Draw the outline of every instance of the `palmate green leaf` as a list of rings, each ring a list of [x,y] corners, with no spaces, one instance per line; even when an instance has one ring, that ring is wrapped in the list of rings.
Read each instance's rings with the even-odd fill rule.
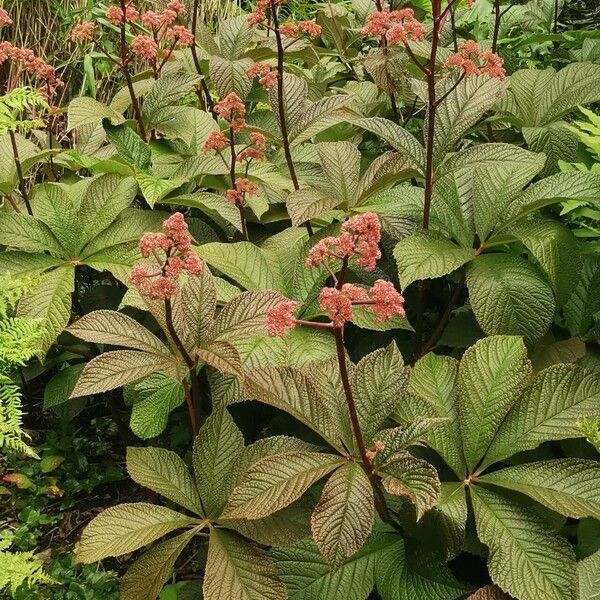
[[[312,536],[323,557],[333,566],[338,566],[357,552],[362,547],[372,530],[374,515],[373,492],[371,482],[360,465],[354,462],[349,462],[334,472],[325,485],[311,519]]]
[[[579,273],[582,263],[578,242],[571,231],[559,221],[545,220],[527,221],[517,225],[511,232],[523,243],[545,271],[554,288],[558,306],[563,306],[571,295],[579,277]]]
[[[529,382],[532,368],[527,356],[527,350],[521,338],[509,336],[493,336],[481,340],[465,352],[459,366],[458,386],[459,390],[458,398],[459,416],[462,441],[466,463],[470,472],[474,469],[487,450],[505,416]]]
[[[239,375],[242,371],[242,365],[239,353],[235,347],[231,343],[221,340],[210,340],[202,343],[196,350],[196,355],[200,361],[219,370],[224,374]]]
[[[209,60],[209,74],[211,79],[221,98],[232,92],[236,93],[241,99],[245,99],[249,92],[252,86],[252,81],[245,72],[252,63],[250,59],[231,60],[217,56],[211,56]]]
[[[78,222],[78,204],[74,196],[67,186],[55,183],[44,183],[35,187],[35,192],[32,199],[34,216],[51,230],[61,246],[66,256],[74,256],[79,249],[79,243],[81,231]]]
[[[223,518],[239,518],[258,519],[269,515],[297,500],[311,485],[344,463],[344,459],[340,456],[313,452],[288,452],[265,457],[250,466],[232,492],[223,513]]]
[[[597,373],[586,371],[574,365],[559,364],[548,367],[536,375],[528,388],[506,417],[488,450],[481,469],[518,452],[535,448],[544,441],[564,439],[582,436],[576,424],[582,418],[596,416],[600,399],[600,378]]]
[[[178,206],[186,206],[198,209],[218,223],[224,222],[233,225],[238,231],[242,231],[241,219],[238,209],[226,200],[224,196],[208,192],[199,192],[193,194],[164,199],[163,203]]]
[[[552,342],[552,338],[542,339],[538,345],[533,350],[531,356],[534,372],[538,372],[551,365],[562,363],[575,363],[585,356],[586,352],[586,347],[581,338],[575,337]]]
[[[190,526],[198,522],[197,520],[163,506],[145,503],[129,503],[111,507],[105,510],[92,520],[84,529],[76,552],[78,561],[84,563],[93,563],[110,556],[118,556],[129,553],[151,543],[166,534],[177,529]]]
[[[402,538],[388,531],[375,531],[361,550],[338,568],[332,569],[321,555],[312,540],[306,540],[288,548],[275,548],[271,553],[277,567],[279,577],[287,585],[288,600],[322,600],[327,599],[366,600],[372,590],[375,579],[375,566],[386,551],[396,545],[403,544]]]
[[[124,125],[114,126],[104,122],[104,128],[109,142],[114,145],[119,155],[124,158],[127,162],[142,170],[146,170],[150,167],[151,157],[151,149],[134,130]]]
[[[457,397],[458,361],[451,357],[429,353],[417,361],[410,372],[407,401],[400,402],[395,417],[409,426],[420,416],[431,418],[443,418],[447,421],[431,430],[424,438],[426,443],[435,449],[461,480],[467,475],[461,441]]]
[[[369,117],[371,118],[353,120],[353,124],[358,126],[379,136],[397,151],[412,160],[420,169],[424,169],[425,157],[423,147],[417,139],[409,132],[393,122],[387,119],[380,117]]]
[[[353,97],[348,94],[336,94],[338,95],[327,96],[316,101],[309,105],[304,112],[299,118],[295,126],[290,133],[290,142],[292,147],[298,146],[322,132],[335,125],[349,121],[352,115],[347,107],[353,102]]]
[[[267,555],[260,549],[247,543],[240,537],[230,532],[219,529],[212,529],[210,536],[208,555],[203,587],[203,600],[222,600],[229,598],[239,600],[286,600],[285,585],[277,578],[275,566]]]
[[[80,127],[84,125],[97,123],[105,118],[110,120],[115,125],[119,125],[125,121],[124,117],[116,110],[90,97],[78,97],[72,99],[68,106],[67,115],[67,131]]]
[[[244,454],[244,439],[229,413],[225,408],[218,408],[207,418],[194,442],[193,453],[193,465],[198,489],[202,498],[202,505],[206,515],[210,517],[218,517],[230,494],[236,482],[234,475],[238,473]]]
[[[480,477],[480,481],[492,484],[527,494],[535,500],[561,514],[574,518],[594,517],[600,520],[600,497],[598,493],[600,486],[600,466],[596,461],[573,458],[560,459],[534,462],[508,467]]]
[[[351,373],[351,386],[356,408],[366,444],[369,445],[374,441],[374,437],[385,421],[394,411],[401,397],[408,380],[408,369],[405,368],[402,356],[394,341],[389,346],[374,351],[361,359]]]
[[[286,198],[286,208],[291,220],[293,226],[296,227],[311,219],[319,217],[324,213],[334,208],[340,203],[340,199],[336,196],[328,194],[323,196],[318,190],[310,189],[301,189],[293,192]]]
[[[43,358],[60,333],[65,329],[71,315],[71,295],[74,289],[74,275],[75,271],[73,266],[67,265],[55,269],[43,275],[42,279],[34,291],[21,299],[17,308],[17,316],[29,319],[42,319],[44,324],[44,333],[37,350],[39,358]]]
[[[577,566],[579,586],[579,600],[598,600],[600,597],[600,551],[596,551],[595,553],[580,561]]]
[[[377,452],[377,464],[383,465],[389,460],[393,460],[395,454],[402,452],[408,451],[411,446],[419,446],[428,436],[434,428],[440,427],[449,421],[445,418],[431,418],[419,416],[411,423],[407,427],[400,426],[381,430],[377,435],[377,439],[383,443],[385,448]]]
[[[147,120],[150,125],[154,124],[154,118],[156,114],[160,109],[174,104],[188,94],[193,92],[194,86],[200,83],[201,77],[196,74],[181,72],[167,73],[154,82],[149,92],[146,94],[143,105],[143,117]]]
[[[372,197],[389,187],[418,174],[416,166],[412,161],[398,152],[392,151],[387,151],[375,158],[367,168],[361,178],[359,183],[357,204],[360,205],[365,203]]]
[[[356,201],[359,182],[361,154],[356,145],[350,142],[323,142],[315,145],[323,171],[330,184],[331,188],[327,190],[328,195],[333,195],[345,202],[351,204]]]
[[[163,448],[145,447],[128,447],[126,461],[128,474],[135,482],[186,508],[192,512],[201,515],[201,501],[195,484],[184,461],[174,452]]]
[[[571,130],[567,124],[562,121],[548,124],[542,127],[523,127],[522,132],[525,140],[529,148],[533,151],[546,154],[546,162],[542,175],[548,175],[559,171],[559,161],[572,162],[576,160],[579,141],[578,136]]]
[[[65,253],[60,244],[49,228],[45,224],[31,216],[27,215],[4,211],[0,215],[0,229],[2,232],[2,244],[10,248],[34,252],[41,252],[48,251],[51,255],[63,258],[66,258]]]
[[[146,328],[132,318],[116,311],[104,310],[97,310],[85,315],[73,323],[68,330],[74,336],[92,343],[120,346],[163,356],[168,360],[174,357],[166,345]]]
[[[145,199],[150,207],[153,208],[155,204],[160,202],[166,196],[186,182],[182,179],[165,180],[157,178],[150,174],[142,172],[137,172],[135,176],[136,180]]]
[[[293,129],[300,119],[304,111],[304,106],[308,97],[308,85],[305,79],[288,72],[284,72],[283,79],[283,103],[287,128]],[[268,90],[268,98],[277,122],[281,130],[281,125],[279,111],[279,102],[277,86]]]
[[[199,151],[202,145],[212,131],[218,131],[218,124],[209,113],[191,106],[170,106],[158,109],[154,116],[154,128],[168,138],[182,140],[189,147],[191,152]]]
[[[273,253],[262,249],[252,243],[244,241],[235,243],[212,243],[203,245],[198,248],[199,255],[212,266],[231,278],[245,288],[251,290],[264,290],[268,289],[281,290],[285,289],[285,284]]]
[[[441,484],[436,469],[426,461],[414,457],[407,453],[400,453],[392,460],[387,461],[385,465],[381,467],[382,483],[384,488],[389,494],[408,498],[415,506],[417,520],[421,519],[426,512],[436,503],[441,491]]]
[[[484,75],[479,75],[463,79],[452,93],[437,107],[435,121],[433,158],[434,164],[439,165],[447,153],[453,151],[455,145],[468,130],[477,123],[482,116],[492,107],[501,96],[505,88],[505,84],[496,78],[492,78]],[[445,78],[437,87],[436,92],[438,97],[442,97],[454,84],[451,78]],[[428,117],[425,125],[428,127]]]
[[[256,292],[251,291],[239,294],[223,307],[218,316],[211,332],[211,339],[227,341],[233,339],[237,341],[245,338],[266,336],[266,314],[268,309],[281,303],[283,297],[280,293],[272,291],[262,291]]]
[[[245,16],[239,16],[226,19],[220,25],[218,35],[218,43],[222,56],[234,60],[245,54],[247,48],[253,36],[253,30],[248,24]]]
[[[119,350],[107,352],[94,358],[87,363],[72,393],[71,398],[99,393],[112,390],[152,374],[169,370],[172,372],[177,370],[177,365],[174,360],[170,361],[163,355],[133,350]]]
[[[473,249],[461,248],[449,240],[437,233],[428,231],[422,231],[409,236],[401,240],[394,248],[394,255],[398,268],[399,277],[402,289],[406,289],[411,283],[418,280],[436,278],[450,273],[475,258],[477,252]]]
[[[543,336],[547,330],[554,316],[556,306],[552,289],[536,268],[521,257],[503,254],[491,254],[478,257],[468,265],[466,281],[468,286],[470,302],[478,322],[485,333],[489,335],[502,334],[523,336],[528,340],[535,340]]]
[[[409,556],[403,543],[399,542],[393,545],[378,558],[375,567],[375,575],[377,590],[382,600],[454,600],[461,597],[465,594],[466,588],[455,579],[445,563],[440,560],[438,556],[428,554],[420,549],[417,556]]]
[[[180,383],[160,373],[155,373],[130,386],[125,386],[123,393],[126,403],[131,404],[130,426],[134,434],[142,439],[148,439],[156,437],[164,431],[167,425],[170,413],[184,402],[184,389]]]
[[[575,600],[577,596],[575,561],[573,549],[567,540],[550,531],[547,525],[531,510],[508,497],[478,486],[470,488],[477,531],[480,540],[490,548],[488,566],[492,580],[505,591],[521,600]]]
[[[197,533],[194,528],[186,532],[164,541],[152,547],[139,557],[128,569],[121,579],[120,584],[120,600],[146,600],[157,598],[164,584],[168,579],[176,560],[187,545]]]
[[[4,250],[0,255],[0,274],[10,274],[16,277],[35,275],[63,264],[61,260],[45,254],[32,252]]]

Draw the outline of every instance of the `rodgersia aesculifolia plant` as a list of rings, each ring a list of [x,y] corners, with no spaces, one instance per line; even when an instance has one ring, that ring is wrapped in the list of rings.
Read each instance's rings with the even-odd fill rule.
[[[125,457],[130,478],[151,491],[150,500],[112,504],[86,525],[77,548],[78,560],[89,564],[115,556],[128,557],[120,588],[123,600],[155,600],[170,577],[199,579],[204,600],[463,600],[588,600],[599,568],[600,552],[590,541],[600,516],[597,437],[600,397],[598,368],[600,260],[564,223],[560,211],[595,210],[600,204],[600,176],[594,168],[565,167],[581,155],[578,133],[566,122],[580,107],[600,101],[600,64],[574,61],[560,69],[518,69],[516,42],[504,34],[503,20],[538,14],[502,1],[471,1],[311,3],[259,0],[213,30],[198,21],[199,3],[169,2],[148,10],[123,0],[93,8],[70,28],[67,41],[75,51],[102,56],[123,86],[110,98],[75,97],[64,110],[54,106],[63,76],[31,51],[0,41],[0,63],[11,65],[11,77],[0,102],[0,179],[0,191],[6,200],[0,211],[0,275],[33,281],[6,320],[36,331],[35,353],[50,388],[65,387],[45,408],[106,397],[114,410],[122,394],[133,440]],[[23,449],[20,398],[11,384],[12,440]],[[8,32],[12,17],[0,9],[0,25]]]

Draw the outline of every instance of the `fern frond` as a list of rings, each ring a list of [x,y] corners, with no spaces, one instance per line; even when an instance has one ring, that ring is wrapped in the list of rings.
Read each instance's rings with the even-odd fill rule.
[[[9,377],[0,374],[0,449],[4,451],[10,450],[22,453],[34,458],[39,458],[34,450],[27,445],[24,440],[26,436],[21,427],[22,421],[21,397],[19,388]]]
[[[0,592],[7,591],[12,595],[16,594],[17,590],[22,586],[30,587],[42,584],[52,584],[57,582],[43,571],[43,564],[40,559],[34,556],[32,552],[16,552],[0,551],[0,564],[2,567],[0,570]]]
[[[29,131],[34,128],[43,126],[43,122],[40,118],[26,119],[21,119],[20,116],[23,112],[35,109],[48,110],[49,107],[46,101],[37,90],[27,86],[16,88],[4,96],[0,96],[0,135],[4,135],[9,131]]]

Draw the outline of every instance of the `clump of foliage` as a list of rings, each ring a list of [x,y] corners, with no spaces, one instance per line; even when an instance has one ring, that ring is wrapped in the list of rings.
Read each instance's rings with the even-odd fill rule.
[[[86,75],[119,74],[109,99],[86,94],[54,107],[66,74],[15,42],[0,42],[0,61],[20,64],[0,100],[0,243],[0,290],[18,286],[1,313],[0,336],[25,328],[4,371],[12,431],[3,443],[23,452],[19,391],[10,376],[17,363],[30,390],[26,410],[52,411],[62,453],[41,451],[40,470],[10,462],[5,491],[62,496],[60,473],[80,474],[62,460],[77,438],[71,431],[107,409],[121,440],[109,448],[135,485],[121,490],[118,474],[66,486],[61,511],[73,508],[76,492],[103,488],[101,505],[91,507],[74,553],[79,564],[48,571],[67,592],[115,594],[111,573],[91,577],[94,563],[121,570],[120,597],[127,600],[197,597],[236,600],[404,600],[590,600],[600,584],[598,422],[600,415],[600,267],[593,220],[600,207],[595,105],[600,99],[600,71],[592,36],[560,24],[561,2],[460,0],[384,4],[379,0],[317,3],[260,0],[216,24],[202,21],[199,2],[170,1],[152,8],[121,1],[83,9],[66,36],[69,47],[82,56],[100,56],[110,70]],[[7,584],[13,597],[35,588],[39,564],[32,554],[19,555],[21,577]],[[47,501],[31,507],[35,530],[20,547],[26,553],[44,539],[41,527],[58,522]],[[14,25],[8,12],[0,10],[3,33]]]

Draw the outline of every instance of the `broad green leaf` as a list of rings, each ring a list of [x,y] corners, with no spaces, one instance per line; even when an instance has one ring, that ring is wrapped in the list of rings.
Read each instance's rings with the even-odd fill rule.
[[[597,373],[586,371],[573,365],[558,364],[551,366],[537,374],[526,391],[506,417],[488,451],[482,467],[486,467],[518,452],[535,448],[543,442],[582,436],[576,424],[580,419],[597,415],[598,405],[600,398],[600,378]]]
[[[349,462],[334,472],[325,485],[311,519],[312,536],[321,553],[329,563],[336,567],[352,556],[362,547],[372,530],[374,515],[373,492],[371,483],[361,466],[354,462]]]
[[[321,555],[312,540],[306,540],[288,548],[277,548],[271,553],[275,561],[280,579],[286,584],[289,600],[322,600],[327,599],[366,600],[374,586],[375,566],[381,559],[385,551],[397,544],[403,544],[402,538],[393,533],[377,531],[373,533],[361,550],[338,568],[332,569]]]
[[[600,597],[600,551],[596,551],[595,553],[580,561],[577,566],[579,587],[579,600],[598,600]]]
[[[458,386],[459,392],[458,396],[459,418],[464,454],[468,469],[472,472],[486,452],[506,414],[517,400],[529,381],[532,369],[522,338],[505,336],[493,336],[481,340],[465,352],[459,366]]]
[[[577,337],[566,339],[553,342],[551,338],[547,339],[543,338],[533,350],[531,355],[531,359],[535,372],[540,371],[552,365],[562,363],[575,363],[585,356],[586,352],[586,347],[581,338]]]
[[[552,288],[535,267],[520,257],[506,254],[491,254],[480,256],[469,264],[466,278],[471,306],[479,324],[485,333],[489,335],[500,334],[521,335],[528,340],[535,340],[543,336],[552,321],[556,309]]]
[[[378,593],[382,600],[454,600],[464,596],[466,589],[454,577],[444,562],[437,557],[428,554],[419,548],[417,556],[408,556],[403,543],[397,543],[392,546],[375,562],[375,579]]]
[[[212,529],[210,535],[209,548],[203,587],[203,600],[224,600],[228,598],[239,600],[286,600],[285,585],[276,577],[276,567],[268,556],[260,549],[247,543],[237,535],[222,529]]]
[[[204,363],[213,367],[224,373],[234,375],[240,375],[242,371],[242,365],[239,353],[235,347],[230,343],[223,340],[210,340],[202,343],[196,350],[197,358]]]
[[[203,245],[198,248],[199,255],[211,265],[247,289],[252,290],[264,290],[269,289],[280,290],[286,288],[280,271],[271,253],[249,242],[244,241],[235,243],[212,243]]]
[[[315,145],[323,171],[329,182],[332,190],[327,189],[327,195],[333,195],[347,203],[352,204],[356,201],[359,182],[361,154],[356,145],[350,142],[325,142]]]
[[[49,380],[44,389],[44,402],[43,406],[45,410],[56,407],[69,401],[69,397],[76,383],[83,368],[84,364],[81,363],[67,367],[59,371]]]
[[[198,192],[193,194],[164,199],[164,204],[169,204],[177,206],[186,206],[198,209],[219,223],[224,221],[234,226],[238,231],[242,230],[240,215],[238,209],[226,200],[224,196],[208,192]]]
[[[150,126],[154,124],[154,118],[157,111],[163,108],[174,104],[188,94],[193,93],[194,88],[200,81],[200,77],[196,74],[181,72],[170,73],[165,74],[153,83],[152,87],[145,97],[143,105],[143,117],[148,120]]]
[[[304,106],[308,96],[308,86],[305,79],[288,72],[284,72],[283,77],[283,102],[286,124],[289,129],[293,129],[301,117],[304,111]],[[277,86],[268,90],[268,98],[277,122],[281,130],[278,91]]]
[[[328,194],[324,195],[320,192],[314,189],[301,189],[291,193],[286,200],[286,208],[291,220],[293,226],[296,227],[311,219],[319,217],[328,211],[336,207],[340,202],[340,197]]]
[[[193,529],[184,533],[164,541],[149,549],[136,560],[128,569],[121,579],[120,584],[120,600],[145,600],[157,598],[164,584],[168,579],[176,560],[183,550],[196,534],[197,530]]]
[[[73,323],[69,328],[69,332],[76,337],[92,343],[120,346],[163,356],[170,360],[173,356],[165,344],[146,328],[132,318],[116,311],[104,310],[97,310],[85,315]]]
[[[574,552],[567,540],[550,531],[547,525],[530,509],[488,489],[477,488],[470,488],[478,537],[490,548],[488,566],[492,579],[505,591],[521,600],[575,600],[577,596]]]
[[[593,517],[600,519],[600,497],[598,493],[600,486],[600,466],[596,461],[573,458],[564,458],[553,460],[532,462],[505,468],[483,476],[479,480],[526,494],[547,507],[566,516],[574,518]]]
[[[344,110],[348,105],[352,103],[353,97],[348,94],[338,94],[331,96],[327,96],[312,103],[308,107],[299,118],[295,126],[290,133],[290,140],[292,147],[298,146],[322,132],[331,127],[341,123],[347,122],[352,115]]]
[[[176,368],[173,363],[169,364],[164,355],[132,350],[117,350],[103,353],[87,363],[71,395],[72,398],[109,391],[138,380],[154,373]]]
[[[451,241],[436,233],[427,231],[422,231],[409,236],[398,242],[394,249],[394,255],[398,268],[399,277],[402,289],[406,289],[411,283],[418,280],[436,278],[450,273],[475,258],[476,254],[475,250],[462,248],[456,245]]]
[[[124,125],[116,127],[106,123],[104,126],[109,142],[114,145],[119,155],[136,167],[140,169],[145,170],[150,167],[151,155],[151,149],[134,130]]]
[[[42,319],[44,323],[44,334],[38,348],[39,356],[43,358],[60,333],[65,329],[71,315],[71,295],[74,289],[74,267],[69,265],[60,267],[43,275],[39,284],[32,293],[22,298],[17,306],[17,316],[29,319]]]
[[[253,36],[253,30],[248,24],[245,16],[236,16],[225,20],[220,24],[218,32],[218,43],[222,56],[234,60],[245,54],[248,46]]]
[[[88,563],[96,562],[110,556],[118,556],[129,553],[149,544],[174,530],[192,525],[196,520],[173,510],[159,505],[144,503],[129,503],[111,507],[105,510],[92,520],[84,529],[77,550],[77,558],[79,562]]]
[[[242,478],[231,494],[222,516],[226,518],[239,518],[258,519],[269,515],[297,500],[311,485],[344,463],[344,459],[336,455],[304,452],[287,452],[266,457],[253,464],[247,469]]]
[[[596,255],[586,255],[584,259],[582,268],[578,279],[563,309],[567,326],[574,335],[585,335],[593,323],[594,317],[600,310],[600,258]]]
[[[216,320],[212,333],[215,340],[221,339],[226,341],[232,339],[238,340],[248,337],[259,337],[267,335],[266,324],[266,314],[268,309],[281,303],[283,296],[277,292],[271,291],[261,291],[259,292],[247,292],[239,294],[223,307]]]
[[[83,221],[83,230],[80,237],[82,245],[89,242],[113,223],[123,210],[129,207],[134,199],[138,188],[133,178],[110,174],[105,174],[91,180],[87,187],[81,203],[80,214]]]
[[[279,367],[264,367],[249,370],[245,372],[245,388],[248,395],[252,398],[283,410],[311,428],[326,440],[334,447],[339,448],[339,442],[332,408],[322,396],[308,376],[293,368]]]
[[[578,280],[582,262],[577,240],[569,228],[557,221],[547,220],[528,221],[516,226],[511,232],[522,242],[544,270],[554,288],[558,307],[563,306],[571,294]]]
[[[4,250],[0,255],[0,274],[10,274],[16,277],[36,275],[62,264],[61,260],[45,254],[32,252]]]
[[[44,183],[36,186],[33,198],[34,216],[51,230],[61,246],[66,256],[75,257],[79,247],[79,242],[81,233],[80,229],[81,225],[78,221],[78,203],[68,187],[57,183]]]
[[[211,414],[201,428],[199,433],[194,442],[193,453],[193,465],[197,483],[202,499],[202,505],[206,515],[210,517],[218,517],[236,482],[234,475],[238,469],[244,453],[244,439],[229,413],[225,408],[219,408]]]
[[[447,419],[445,423],[433,429],[425,436],[425,440],[446,462],[461,479],[466,475],[466,470],[461,440],[457,399],[458,360],[446,356],[439,356],[433,353],[429,353],[417,361],[410,372],[408,388],[409,396],[399,404],[396,416],[402,421],[411,424],[419,416],[434,418],[439,417]]]
[[[456,144],[469,129],[476,124],[483,115],[493,106],[503,93],[505,86],[500,80],[483,75],[477,75],[464,79],[449,96],[437,107],[434,128],[433,161],[438,166],[445,157],[446,153],[453,151]],[[437,96],[440,97],[454,84],[451,78],[445,78],[437,88]],[[427,117],[425,127],[429,126]]]
[[[195,484],[184,461],[174,452],[163,448],[149,447],[128,447],[126,461],[128,474],[135,482],[186,508],[195,514],[201,514],[201,501]]]
[[[356,408],[366,444],[369,445],[374,441],[374,437],[385,421],[395,410],[408,380],[408,369],[405,368],[402,356],[394,342],[385,348],[378,349],[361,359],[351,373],[351,386]]]
[[[229,93],[234,92],[242,99],[246,98],[252,86],[252,81],[245,72],[252,63],[250,59],[233,60],[216,56],[211,56],[209,60],[209,73],[211,80],[218,92],[220,97],[226,97]]]
[[[134,434],[142,439],[148,439],[156,437],[164,431],[167,425],[170,413],[184,402],[184,390],[182,384],[160,373],[155,373],[130,386],[126,386],[123,391],[125,400],[131,407],[130,426]]]
[[[27,215],[4,211],[0,215],[0,231],[2,231],[2,244],[10,248],[34,252],[43,252],[48,251],[51,255],[66,258],[64,250],[49,228],[45,224],[31,216]]]
[[[388,460],[393,461],[398,453],[407,452],[411,446],[420,446],[425,441],[429,433],[435,428],[440,427],[449,421],[445,418],[431,418],[419,416],[405,427],[403,426],[384,429],[378,432],[377,439],[383,443],[385,447],[377,452],[377,465],[384,465]]]
[[[523,136],[528,147],[533,151],[543,153],[546,157],[546,161],[542,176],[551,174],[559,171],[559,161],[572,162],[576,161],[579,142],[578,137],[569,127],[566,123],[559,121],[560,122],[551,123],[542,127],[522,127]]]
[[[196,152],[200,150],[202,145],[212,131],[218,131],[218,124],[211,115],[207,112],[191,106],[169,106],[157,110],[154,116],[154,128],[161,133],[167,138],[177,140],[181,140],[190,148],[190,152]],[[184,176],[180,179],[186,179]]]
[[[441,484],[436,469],[426,461],[412,456],[407,453],[398,455],[393,461],[388,461],[385,466],[381,468],[382,481],[384,489],[391,495],[407,497],[414,505],[417,520],[421,519],[426,512],[435,505],[441,491]]]
[[[135,176],[136,180],[145,199],[150,207],[153,208],[155,204],[161,202],[162,199],[183,184],[186,180],[180,179],[169,180],[157,178],[150,174],[142,172],[138,172]]]
[[[417,139],[410,133],[392,121],[381,117],[370,117],[372,118],[354,120],[352,123],[379,136],[397,151],[412,160],[419,168],[424,169],[425,160],[425,156],[423,147]]]
[[[80,127],[84,125],[97,123],[105,118],[110,120],[115,125],[119,125],[125,121],[122,115],[114,109],[90,97],[76,97],[70,101],[67,112],[67,131]]]

